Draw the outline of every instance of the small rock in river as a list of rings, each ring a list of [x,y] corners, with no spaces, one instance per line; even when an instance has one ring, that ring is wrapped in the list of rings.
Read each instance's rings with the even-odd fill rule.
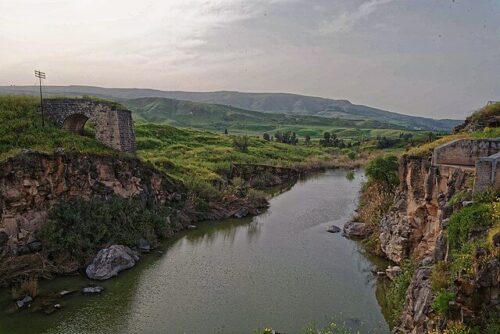
[[[103,287],[99,286],[88,286],[90,287],[85,287],[82,289],[82,293],[85,295],[91,295],[100,294],[104,289]]]
[[[197,226],[195,225],[188,225],[187,228],[188,230],[192,230],[197,229]]]
[[[372,233],[372,228],[368,225],[364,223],[351,221],[351,222],[346,223],[343,228],[343,235],[349,238],[353,238],[354,237],[358,238],[362,238],[367,236]]]
[[[139,251],[147,253],[148,252],[151,250],[151,246],[149,242],[146,239],[142,238],[136,242],[137,249],[139,250]]]
[[[128,247],[123,245],[113,245],[105,249],[101,249],[93,260],[91,264],[87,266],[86,271],[87,276],[91,279],[101,280],[105,280],[115,276],[121,271],[133,267],[139,259],[139,255]]]
[[[30,305],[33,300],[33,298],[32,297],[28,295],[22,299],[17,301],[16,304],[19,309],[24,307]]]
[[[60,291],[57,295],[59,296],[57,297],[62,297],[72,293],[76,291],[77,290],[64,290]]]
[[[333,233],[337,233],[341,231],[342,230],[338,227],[334,225],[331,225],[327,230],[327,232]]]
[[[238,210],[233,216],[235,218],[240,219],[247,216],[249,213],[248,209],[244,208],[242,208]]]

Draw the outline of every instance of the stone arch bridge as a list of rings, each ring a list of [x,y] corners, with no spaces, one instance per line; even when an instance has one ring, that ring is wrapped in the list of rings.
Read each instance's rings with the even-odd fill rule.
[[[131,112],[118,104],[112,102],[81,98],[52,98],[43,100],[43,107],[44,113],[58,125],[62,128],[78,134],[82,134],[85,125],[89,119],[95,128],[95,136],[97,140],[110,147],[119,151],[128,152],[132,152],[136,150],[136,145]]]

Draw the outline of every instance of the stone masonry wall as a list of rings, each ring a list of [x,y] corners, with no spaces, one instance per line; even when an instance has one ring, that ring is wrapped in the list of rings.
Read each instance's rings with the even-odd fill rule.
[[[500,151],[500,139],[489,139],[473,140],[459,139],[437,147],[434,151],[432,159],[433,165],[438,165],[442,164],[447,165],[475,166],[476,161],[480,158],[489,156],[495,154]]]
[[[57,99],[48,99],[44,100],[43,107],[44,113],[50,118],[59,126],[65,129],[81,133],[86,122],[85,118],[91,121],[94,125],[96,133],[96,139],[108,146],[119,151],[130,152],[135,151],[136,147],[131,111],[121,108],[116,104],[88,99]]]
[[[483,191],[490,187],[494,187],[496,189],[500,189],[500,152],[491,156],[484,158],[479,159],[476,163],[476,177],[474,185],[474,191],[475,193]]]

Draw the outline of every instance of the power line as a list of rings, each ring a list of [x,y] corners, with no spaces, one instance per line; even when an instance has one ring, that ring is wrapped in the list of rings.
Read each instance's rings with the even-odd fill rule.
[[[40,72],[42,71],[35,70],[35,77],[39,79],[40,95],[40,104],[42,119],[42,125],[44,128],[44,115],[43,104],[42,85],[42,79],[46,79],[46,75],[45,72]]]

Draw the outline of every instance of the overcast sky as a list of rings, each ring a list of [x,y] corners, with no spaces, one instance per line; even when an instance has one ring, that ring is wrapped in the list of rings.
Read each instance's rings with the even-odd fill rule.
[[[441,118],[461,118],[489,100],[500,100],[500,0],[80,0],[0,0],[0,85],[22,85],[34,83],[33,68],[47,71],[46,85],[78,84],[111,87],[131,87],[197,91],[231,90],[261,92],[286,92],[342,99],[403,113]]]

